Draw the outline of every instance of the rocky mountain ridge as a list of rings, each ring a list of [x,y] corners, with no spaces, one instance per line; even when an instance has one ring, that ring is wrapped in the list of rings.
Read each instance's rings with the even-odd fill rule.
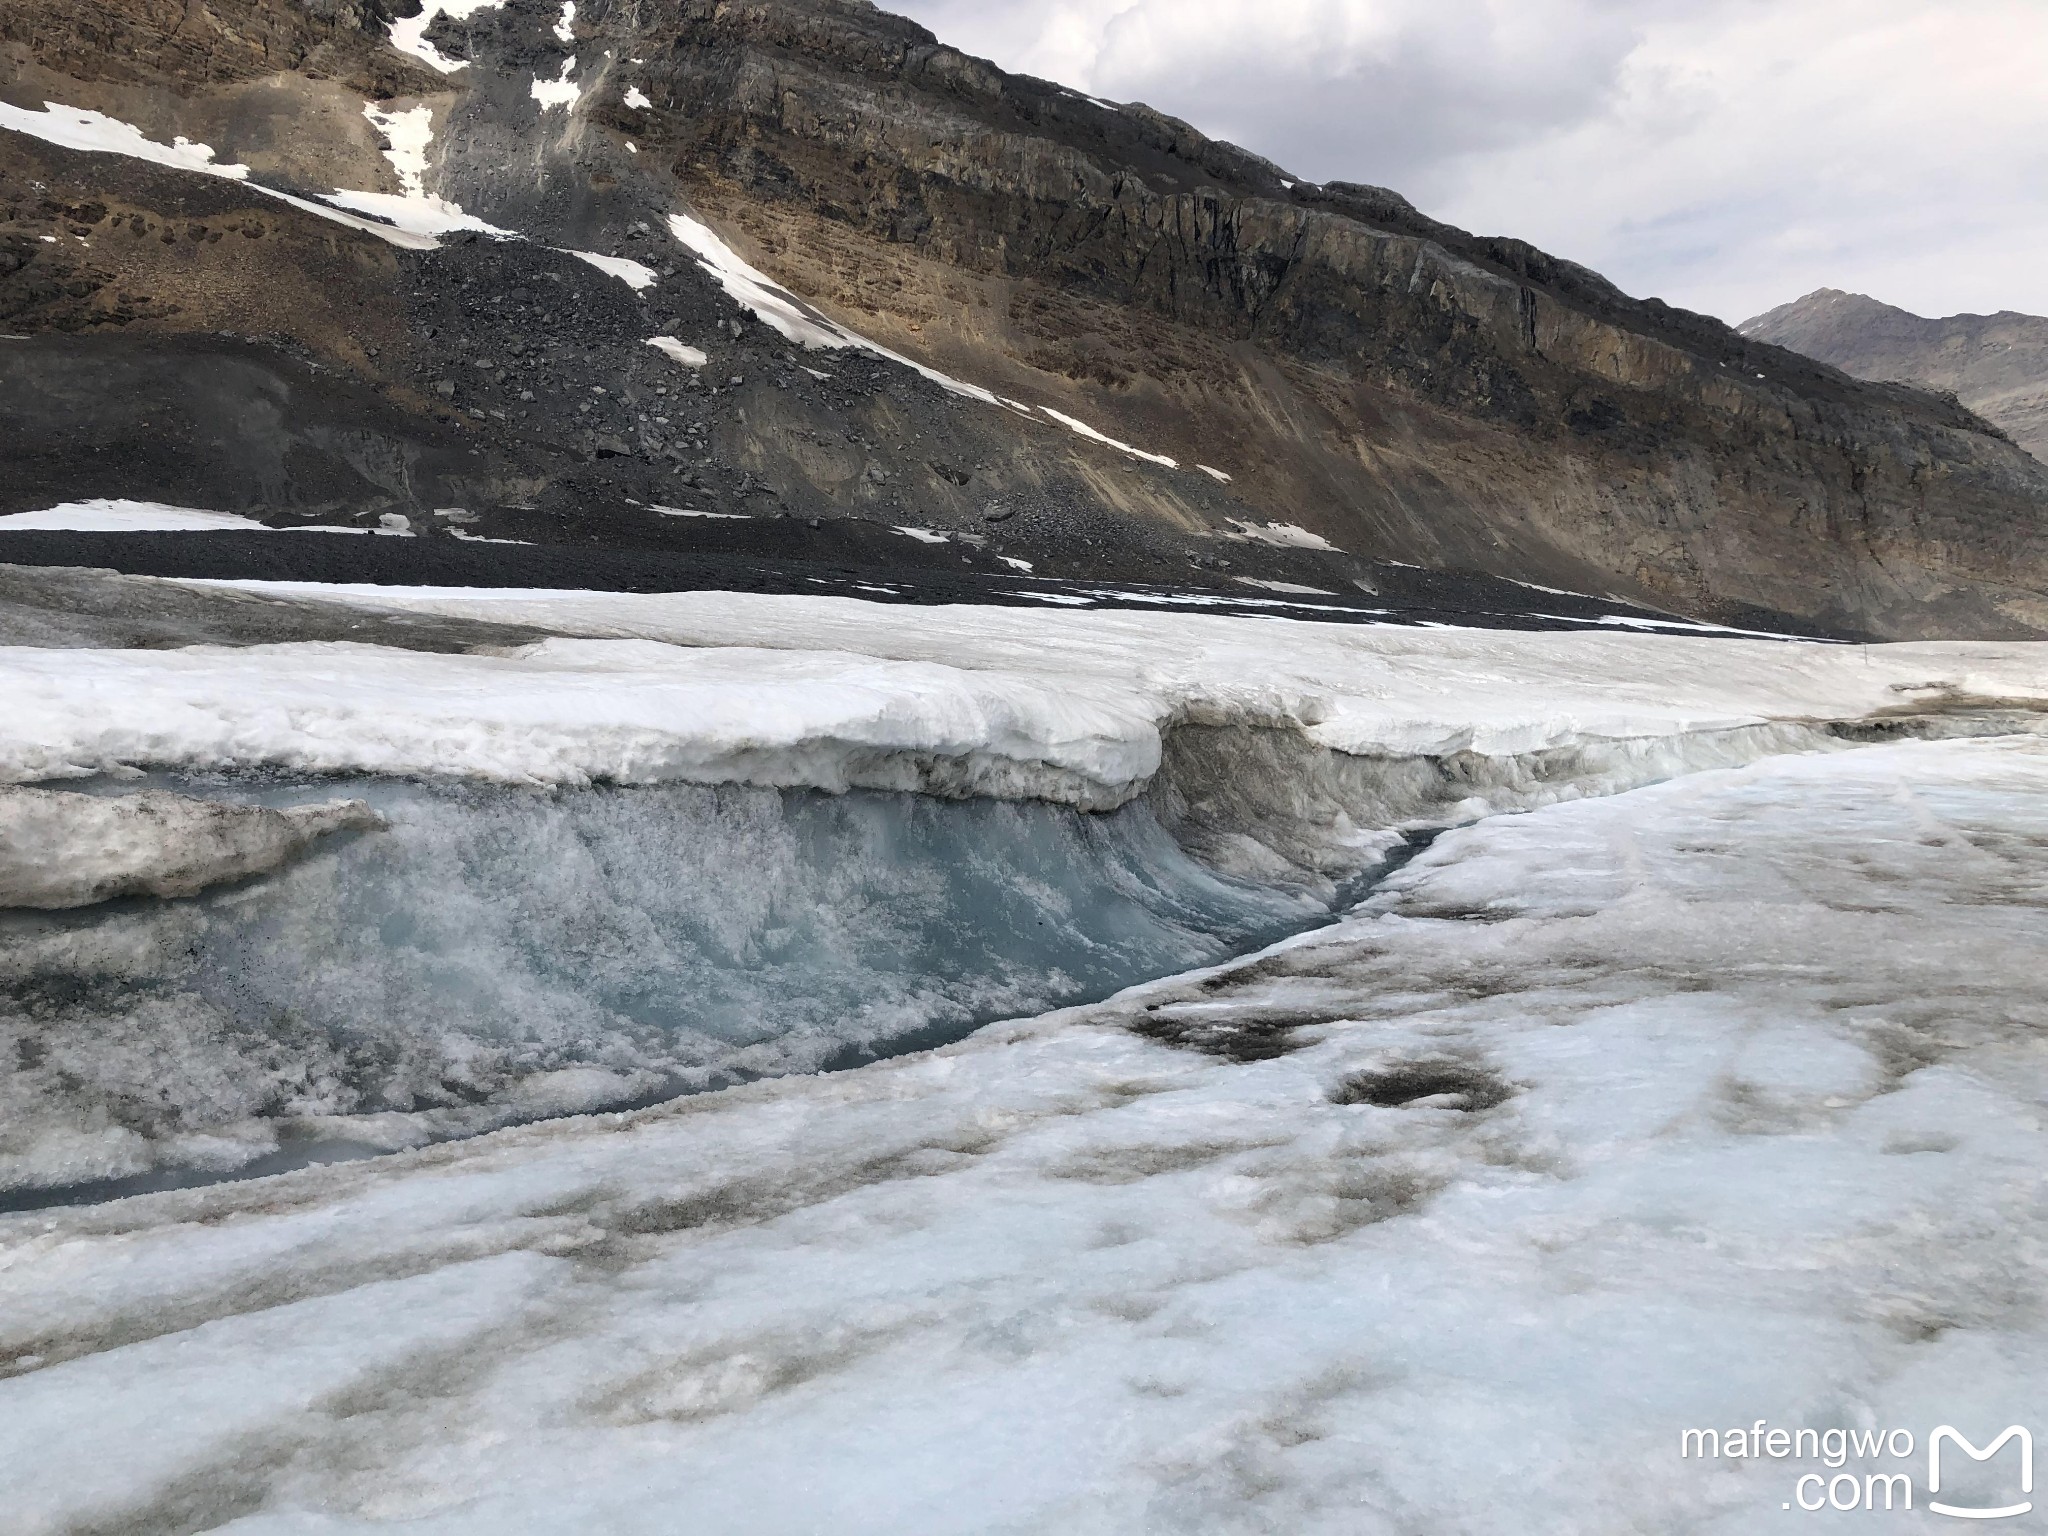
[[[708,524],[644,511],[662,505],[755,519],[751,536],[798,551],[813,523],[920,524],[966,539],[956,558],[1094,575],[1243,574],[1366,585],[1387,561],[1512,577],[1724,620],[1785,616],[1852,634],[2015,634],[2048,631],[2048,473],[1959,405],[1907,387],[1875,385],[1649,300],[1517,242],[1464,235],[1374,187],[1312,184],[1141,106],[1110,107],[951,51],[918,26],[851,0],[445,4],[423,11],[257,0],[179,15],[133,0],[26,0],[0,28],[0,98],[15,129],[48,100],[130,124],[157,145],[194,138],[250,172],[239,182],[0,131],[0,326],[28,341],[0,343],[8,508],[91,495],[145,496],[287,518],[467,512],[466,535],[689,546]],[[418,209],[459,207],[467,221],[410,244],[336,223],[316,199],[335,186]],[[684,213],[730,252],[723,268],[671,231]],[[706,361],[683,367],[645,344],[659,335]],[[595,269],[590,256],[634,262],[646,283]],[[797,345],[853,331],[879,347]]]
[[[1992,315],[1961,314],[1929,319],[1863,295],[1824,288],[1742,323],[1742,334],[1805,354],[1865,380],[1909,382],[1954,395],[2038,459],[2048,462],[2048,318],[2004,310]]]

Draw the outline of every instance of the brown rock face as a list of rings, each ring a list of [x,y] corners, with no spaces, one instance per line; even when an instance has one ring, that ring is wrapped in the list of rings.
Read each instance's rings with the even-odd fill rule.
[[[79,81],[153,85],[168,82],[186,90],[245,81],[289,71],[314,79],[339,78],[359,89],[388,95],[422,78],[418,64],[384,46],[384,29],[394,9],[389,0],[217,0],[200,6],[176,0],[31,0],[0,9],[0,42],[19,46],[45,68]]]
[[[2005,311],[1990,316],[1963,314],[1932,320],[1858,294],[1822,289],[1743,323],[1742,334],[1802,353],[1863,379],[1904,381],[1953,394],[2038,459],[2048,462],[2048,318]]]
[[[1364,186],[1295,184],[1278,167],[1141,106],[1109,109],[1050,83],[1006,75],[857,0],[593,0],[577,7],[573,45],[556,44],[552,0],[515,0],[433,28],[436,46],[470,66],[444,78],[389,48],[379,1],[228,0],[191,16],[135,0],[17,0],[0,35],[16,62],[0,93],[22,103],[69,79],[72,104],[118,109],[161,138],[175,128],[291,185],[391,186],[359,97],[436,103],[431,189],[537,241],[694,267],[661,233],[664,215],[689,205],[750,260],[845,324],[939,369],[1181,462],[1173,473],[982,405],[809,403],[804,373],[724,418],[710,402],[688,463],[744,469],[733,505],[770,488],[783,506],[978,526],[987,505],[1056,505],[1073,550],[1179,547],[1227,531],[1230,516],[1298,524],[1354,555],[1626,596],[1706,618],[1788,615],[1844,631],[1906,636],[2048,633],[2048,472],[1957,402],[1906,386],[1867,383],[1699,316],[1625,296],[1594,274],[1511,240],[1476,237],[1427,219],[1394,193]],[[38,169],[46,190],[14,206],[11,325],[28,330],[223,328],[190,272],[220,270],[255,304],[254,254],[319,251],[328,276],[284,284],[263,328],[408,400],[482,351],[508,397],[462,418],[486,458],[507,421],[532,436],[555,430],[546,368],[506,376],[503,337],[457,327],[499,323],[454,253],[393,257],[272,222],[189,253],[161,242],[175,210],[113,178],[77,189]],[[527,88],[575,53],[580,100],[542,113]],[[634,303],[673,303],[650,327],[679,335],[692,320],[679,277]],[[223,199],[179,224],[260,223]],[[566,335],[547,347],[553,366],[601,366]],[[53,250],[64,219],[98,234]],[[529,454],[534,494],[560,479]],[[642,348],[623,316],[619,355]]]
[[[1703,318],[1627,298],[1594,275],[1510,240],[1477,238],[1426,219],[1393,193],[1358,186],[1292,186],[1276,167],[1141,107],[1109,111],[1052,85],[1011,76],[942,46],[913,24],[837,0],[690,1],[679,8],[616,9],[605,24],[635,36],[653,112],[606,111],[616,128],[663,142],[687,191],[747,234],[762,265],[871,330],[1032,398],[1070,396],[1148,446],[1229,469],[1246,500],[1353,549],[1568,584],[1594,579],[1698,613],[1742,603],[1895,634],[2029,630],[2048,619],[2039,597],[2048,576],[2048,477],[1956,405],[1907,390],[1863,386]]]

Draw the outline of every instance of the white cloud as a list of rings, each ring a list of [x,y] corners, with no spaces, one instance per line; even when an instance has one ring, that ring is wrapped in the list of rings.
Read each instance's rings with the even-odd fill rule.
[[[1006,0],[893,0],[954,45],[1113,100],[1141,100],[1269,156],[1309,179],[1347,179],[1392,186],[1438,217],[1488,232],[1513,234],[1604,271],[1626,288],[1736,320],[1822,285],[1856,289],[1928,314],[2010,307],[2048,313],[2048,71],[2048,6],[2032,0]]]

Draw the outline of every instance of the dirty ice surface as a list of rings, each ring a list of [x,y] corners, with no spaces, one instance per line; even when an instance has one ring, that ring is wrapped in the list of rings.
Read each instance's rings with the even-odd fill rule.
[[[2041,974],[2048,963],[2048,756],[2038,739],[1891,745],[1773,761],[1450,831],[1352,918],[1247,961],[1147,985],[1096,1006],[990,1028],[952,1048],[832,1077],[786,1079],[634,1115],[556,1122],[404,1157],[99,1207],[0,1219],[0,1464],[14,1530],[200,1528],[253,1536],[587,1533],[784,1533],[1245,1532],[1584,1536],[1801,1530],[1792,1462],[1681,1460],[1685,1428],[1736,1425],[1959,1427],[1980,1442],[2048,1411],[2048,1333],[2035,1276],[2047,1236]]]
[[[275,870],[329,832],[381,827],[379,819],[362,802],[301,806],[286,809],[214,803],[154,790],[110,797],[0,785],[0,908],[58,909],[87,906],[124,896],[186,897],[206,888]]]

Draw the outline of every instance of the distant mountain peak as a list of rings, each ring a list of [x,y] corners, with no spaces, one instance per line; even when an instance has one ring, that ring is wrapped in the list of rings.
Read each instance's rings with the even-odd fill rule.
[[[2005,310],[1989,315],[1963,314],[1931,319],[1864,295],[1824,287],[1742,323],[1742,335],[1799,352],[1866,380],[1903,382],[1954,396],[2039,459],[2048,460],[2048,318]]]

